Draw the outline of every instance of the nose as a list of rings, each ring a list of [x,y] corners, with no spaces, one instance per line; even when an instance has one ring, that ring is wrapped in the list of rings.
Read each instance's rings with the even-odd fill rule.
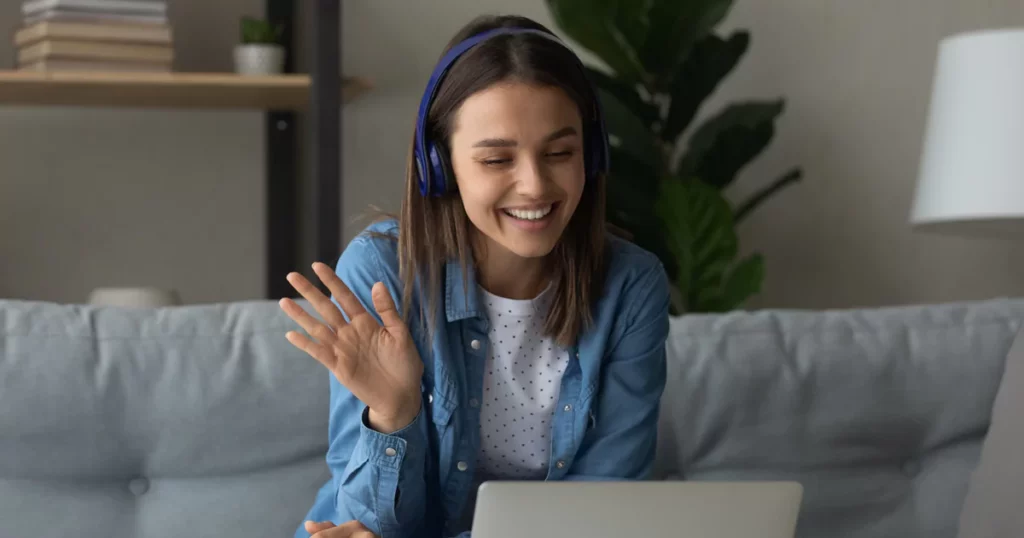
[[[516,189],[517,193],[526,197],[539,198],[545,194],[548,187],[549,179],[544,168],[535,158],[521,160],[522,164],[518,168],[516,176]]]

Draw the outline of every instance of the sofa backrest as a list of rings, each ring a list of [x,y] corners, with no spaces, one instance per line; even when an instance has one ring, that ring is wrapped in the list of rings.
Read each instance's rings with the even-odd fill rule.
[[[952,304],[818,312],[784,311],[735,312],[722,315],[695,315],[673,319],[669,345],[669,382],[663,402],[657,478],[699,480],[798,480],[806,491],[798,532],[799,538],[955,538],[958,518],[970,477],[977,462],[1007,353],[1024,317],[1023,300],[993,300]]]
[[[270,301],[137,311],[19,301],[0,301],[0,537],[73,536],[84,538],[258,537],[292,537],[329,473],[323,458],[327,448],[328,374],[320,364],[293,348],[283,336],[295,325]]]
[[[294,327],[273,302],[260,301],[139,311],[0,299],[0,538],[44,535],[115,538],[291,536],[329,475],[324,459],[327,446],[328,378],[320,365],[288,344],[283,334]],[[806,486],[799,538],[953,537],[967,482],[975,466],[1007,352],[1024,316],[1024,300],[1000,300],[959,304],[821,312],[768,311],[674,318],[668,347],[670,376],[662,412],[658,476],[693,480],[794,479]]]

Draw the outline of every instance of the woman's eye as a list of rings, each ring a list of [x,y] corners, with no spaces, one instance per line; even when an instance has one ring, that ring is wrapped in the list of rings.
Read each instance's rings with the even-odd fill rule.
[[[552,152],[548,153],[547,156],[557,158],[563,158],[571,156],[574,153],[570,150],[564,150],[566,151]]]
[[[496,158],[492,159],[486,159],[482,161],[484,165],[489,166],[499,166],[507,163],[511,161],[511,159],[505,158]]]

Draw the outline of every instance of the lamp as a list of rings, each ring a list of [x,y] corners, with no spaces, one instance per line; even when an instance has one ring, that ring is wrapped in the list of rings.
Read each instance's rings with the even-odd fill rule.
[[[1024,233],[1024,29],[979,31],[948,37],[940,43],[917,187],[910,220],[916,228],[960,235],[1006,237]]]

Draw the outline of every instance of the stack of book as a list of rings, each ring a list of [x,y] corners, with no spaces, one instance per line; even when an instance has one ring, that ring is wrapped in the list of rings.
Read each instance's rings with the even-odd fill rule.
[[[14,35],[18,69],[44,71],[105,71],[170,72],[174,58],[172,32],[166,16],[167,0],[25,0],[22,6],[23,24]]]

